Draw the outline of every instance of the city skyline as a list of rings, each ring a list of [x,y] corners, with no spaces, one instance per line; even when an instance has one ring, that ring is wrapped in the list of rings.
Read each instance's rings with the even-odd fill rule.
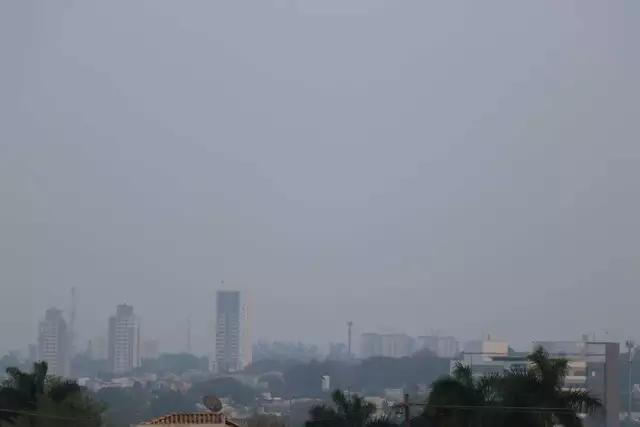
[[[451,354],[457,346],[449,341],[453,339],[461,349],[463,343],[487,338],[512,343],[513,347],[519,350],[528,348],[529,343],[543,338],[539,336],[527,337],[519,336],[514,339],[500,335],[485,332],[475,336],[463,335],[454,337],[439,326],[410,328],[411,325],[401,325],[397,327],[375,327],[354,323],[354,355],[360,357],[363,351],[363,337],[368,335],[387,336],[406,336],[411,338],[412,344],[406,344],[407,348],[427,348],[435,354]],[[163,343],[162,352],[177,353],[190,353],[215,359],[216,320],[214,319],[210,334],[205,342],[198,342],[194,351],[189,351],[189,335],[191,331],[191,314],[186,325],[181,331],[183,342],[175,346],[166,346],[166,335],[150,335],[138,331],[140,342],[138,352],[142,356],[144,344],[158,347]],[[249,299],[245,295],[240,305],[241,343],[239,360],[251,360],[251,348],[259,342],[265,342],[264,338],[254,336],[249,317]],[[91,351],[106,354],[108,347],[109,325],[102,331],[93,331],[75,336],[76,352]],[[310,345],[318,345],[327,353],[331,345],[339,343],[348,344],[347,327],[334,338],[326,341],[315,341],[305,336],[289,338],[276,336],[265,340],[273,342],[303,342]],[[579,336],[587,335],[593,340],[617,342],[621,344],[634,337],[616,335],[605,330],[604,333],[577,331],[572,335],[561,337],[560,341],[570,341]],[[57,311],[61,316],[69,332],[69,320],[72,310],[62,310],[53,305],[45,311]],[[8,353],[17,349],[24,351],[33,344],[33,340],[25,339],[26,345],[0,348],[0,353]],[[69,355],[73,352],[70,333],[68,335]],[[223,291],[219,290],[215,293],[228,292],[242,294],[242,291]],[[391,353],[378,350],[379,355]],[[212,310],[213,318],[218,310]],[[428,339],[436,340],[427,344]],[[244,361],[241,366],[247,366]],[[247,342],[253,344],[248,347]]]

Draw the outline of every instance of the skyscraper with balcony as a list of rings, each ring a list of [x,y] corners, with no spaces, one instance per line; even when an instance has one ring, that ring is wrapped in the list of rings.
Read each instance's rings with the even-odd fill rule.
[[[45,319],[39,323],[38,344],[38,359],[47,362],[49,373],[59,376],[68,376],[70,368],[69,340],[68,329],[61,310],[51,308],[46,311]]]
[[[217,291],[216,303],[215,352],[214,358],[215,362],[214,370],[221,372],[233,372],[241,369],[251,362],[250,319],[249,304],[242,302],[240,291]]]
[[[139,319],[135,316],[133,307],[126,304],[117,305],[116,315],[109,318],[108,359],[110,371],[116,374],[123,374],[131,372],[135,368],[140,366],[140,348]]]

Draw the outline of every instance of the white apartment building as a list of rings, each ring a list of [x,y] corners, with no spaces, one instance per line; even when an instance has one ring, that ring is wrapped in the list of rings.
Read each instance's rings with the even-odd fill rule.
[[[382,334],[382,357],[392,357],[397,358],[410,356],[413,352],[415,344],[414,338],[406,334]]]
[[[216,310],[215,343],[212,370],[216,372],[230,372],[239,371],[252,362],[251,323],[251,308],[248,299],[243,300],[240,291],[217,291],[216,302]]]
[[[380,334],[374,333],[363,333],[360,337],[360,350],[359,355],[362,359],[366,359],[371,357],[380,356],[382,352],[382,345],[381,338]]]
[[[473,372],[474,376],[481,376],[487,374],[502,373],[511,368],[511,363],[519,363],[522,361],[517,358],[513,360],[509,359],[509,347],[508,342],[503,341],[483,340],[469,341],[464,343],[462,357],[460,360],[451,360],[450,365],[452,371],[458,362],[471,367]]]
[[[49,373],[58,376],[68,376],[70,373],[70,368],[69,339],[67,325],[60,310],[52,308],[46,311],[45,319],[39,323],[38,344],[38,359],[47,362]]]
[[[252,363],[252,353],[253,347],[251,330],[252,332],[251,323],[252,322],[251,315],[252,311],[251,302],[248,296],[242,302],[240,327],[241,335],[240,352],[241,368],[244,368]]]
[[[441,358],[453,358],[457,357],[460,351],[459,343],[453,336],[441,336],[433,335],[431,336],[422,336],[418,337],[418,346],[419,350],[427,350]]]
[[[140,355],[140,343],[139,320],[134,314],[133,307],[125,304],[117,305],[116,315],[109,318],[109,331],[108,360],[111,371],[116,374],[125,374],[140,366],[141,362]]]
[[[362,358],[377,357],[392,357],[397,358],[410,356],[413,353],[415,345],[415,341],[410,335],[399,333],[393,334],[362,333],[360,345],[361,343],[360,355]]]

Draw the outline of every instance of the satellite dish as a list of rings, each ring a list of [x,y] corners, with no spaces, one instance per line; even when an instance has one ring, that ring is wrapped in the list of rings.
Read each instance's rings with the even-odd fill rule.
[[[215,413],[216,413],[221,411],[223,406],[222,403],[219,398],[218,398],[214,396],[205,396],[203,399],[203,403],[206,408]]]

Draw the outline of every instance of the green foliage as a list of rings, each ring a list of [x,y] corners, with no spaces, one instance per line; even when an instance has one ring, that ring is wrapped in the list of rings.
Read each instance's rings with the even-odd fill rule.
[[[101,423],[101,418],[104,408],[92,400],[78,384],[72,381],[67,381],[47,375],[47,365],[44,361],[34,364],[32,372],[25,372],[17,368],[6,368],[7,378],[0,387],[0,404],[2,408],[8,410],[0,412],[0,424],[27,425],[31,427],[56,427],[60,426],[99,427]]]
[[[498,427],[502,426],[543,427],[560,424],[566,427],[582,427],[582,421],[576,414],[584,412],[592,412],[601,407],[601,403],[588,392],[583,390],[567,390],[563,388],[568,369],[568,360],[551,358],[542,348],[538,348],[528,357],[532,367],[525,370],[516,370],[500,375],[492,375],[479,378],[474,378],[469,367],[457,365],[451,375],[435,381],[425,407],[422,418],[425,423],[438,427],[480,427],[485,426]]]
[[[97,401],[103,404],[106,408],[104,417],[108,424],[117,427],[125,427],[132,424],[136,424],[149,419],[150,397],[148,393],[142,390],[135,388],[112,388],[106,387],[99,390],[93,394],[93,398]]]
[[[194,384],[188,393],[200,399],[207,395],[212,395],[220,397],[229,398],[234,402],[240,405],[249,406],[255,403],[257,394],[255,389],[231,377],[221,377]]]
[[[348,396],[338,388],[331,394],[333,405],[329,406],[324,404],[318,405],[314,405],[309,411],[309,416],[308,420],[305,424],[306,427],[383,427],[396,426],[391,420],[385,417],[376,417],[376,406],[367,402],[361,397],[355,394]]]
[[[359,363],[336,361],[312,361],[308,363],[297,362],[283,367],[285,390],[284,398],[298,398],[302,397],[321,398],[329,397],[319,388],[319,379],[324,375],[330,375],[332,387],[344,389],[351,388],[355,390],[366,390],[368,394],[380,394],[386,388],[403,388],[409,386],[415,387],[416,382],[427,384],[448,373],[450,360],[439,358],[428,352],[421,352],[411,357],[397,358],[376,357],[364,360]]]

